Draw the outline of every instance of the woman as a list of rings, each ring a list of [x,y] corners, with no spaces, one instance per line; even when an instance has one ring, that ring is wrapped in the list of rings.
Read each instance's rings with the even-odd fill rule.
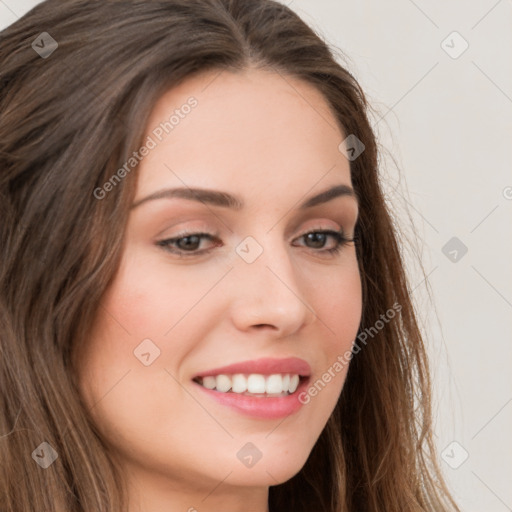
[[[458,511],[443,481],[432,440],[428,363],[409,295],[395,232],[379,183],[376,141],[366,114],[368,106],[357,81],[336,62],[326,44],[287,7],[267,0],[119,1],[47,0],[2,32],[0,42],[2,93],[0,112],[2,234],[1,277],[1,455],[0,504],[5,511],[287,511]]]

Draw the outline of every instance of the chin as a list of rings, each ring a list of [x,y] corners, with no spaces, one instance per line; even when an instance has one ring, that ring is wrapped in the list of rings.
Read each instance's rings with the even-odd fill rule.
[[[272,486],[281,484],[293,478],[302,468],[306,462],[310,452],[305,452],[299,449],[297,452],[283,456],[278,454],[262,457],[253,467],[247,468],[242,465],[234,470],[229,479],[231,484],[243,486]]]

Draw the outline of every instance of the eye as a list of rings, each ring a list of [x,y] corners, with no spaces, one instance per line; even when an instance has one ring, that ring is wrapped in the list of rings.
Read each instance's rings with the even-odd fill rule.
[[[184,232],[175,237],[158,241],[155,243],[167,251],[180,256],[191,256],[209,253],[214,247],[198,250],[201,244],[201,240],[205,239],[217,242],[216,245],[220,245],[220,240],[217,235],[204,232]],[[305,239],[309,248],[317,249],[313,252],[322,253],[334,254],[340,251],[342,247],[355,240],[346,237],[343,231],[325,230],[316,230],[303,234],[295,240]],[[333,239],[335,244],[333,247],[326,249],[324,248],[329,237]]]
[[[213,248],[197,251],[198,248],[202,239],[214,240],[218,240],[217,236],[209,233],[199,232],[185,232],[187,233],[182,233],[175,237],[163,240],[157,242],[157,245],[161,246],[166,250],[172,253],[185,256],[201,254],[208,252]]]
[[[310,248],[316,249],[320,248],[322,250],[316,252],[332,254],[336,254],[346,245],[350,242],[354,242],[356,240],[346,237],[343,231],[325,230],[317,230],[315,231],[311,231],[298,238],[299,239],[303,238],[309,243],[311,243]],[[328,249],[324,249],[326,242],[329,238],[333,238],[335,242],[334,246]]]

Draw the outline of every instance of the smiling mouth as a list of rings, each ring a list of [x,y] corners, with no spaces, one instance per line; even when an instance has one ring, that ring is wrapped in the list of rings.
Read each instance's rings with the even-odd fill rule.
[[[267,375],[261,374],[243,374],[239,373],[230,375],[226,374],[198,377],[194,378],[193,381],[207,389],[222,393],[237,394],[255,397],[277,397],[288,396],[294,393],[301,382],[309,378],[298,374],[286,374],[288,373]]]

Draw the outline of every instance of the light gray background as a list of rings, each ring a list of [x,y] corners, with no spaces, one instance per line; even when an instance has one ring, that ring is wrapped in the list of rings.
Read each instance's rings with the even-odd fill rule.
[[[512,512],[512,379],[511,375],[512,247],[512,0],[458,1],[395,0],[389,1],[293,0],[284,2],[349,58],[349,70],[355,74],[377,112],[372,121],[383,149],[383,175],[390,203],[403,230],[421,256],[428,279],[424,280],[415,261],[414,250],[406,253],[413,291],[431,358],[435,396],[436,443],[442,456],[441,464],[449,484],[464,512]],[[39,2],[32,0],[0,0],[0,29],[7,26]],[[468,248],[466,255],[454,247],[442,248],[454,236]],[[459,57],[465,41],[470,46]],[[51,27],[41,27],[41,31],[51,32]],[[412,215],[414,230],[406,213]]]

